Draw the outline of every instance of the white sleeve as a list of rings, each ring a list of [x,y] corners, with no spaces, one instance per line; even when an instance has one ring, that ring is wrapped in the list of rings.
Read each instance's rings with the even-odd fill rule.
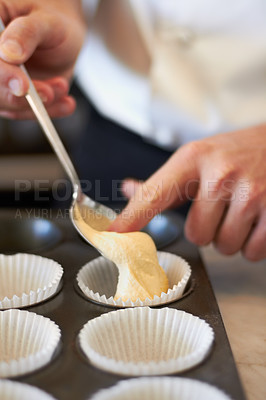
[[[96,12],[97,8],[99,4],[99,0],[82,0],[82,3],[83,11],[87,21],[90,21],[94,16]]]

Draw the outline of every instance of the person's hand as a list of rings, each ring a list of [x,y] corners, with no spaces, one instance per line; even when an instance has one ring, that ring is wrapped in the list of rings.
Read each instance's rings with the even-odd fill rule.
[[[0,116],[15,119],[23,119],[34,117],[26,101],[23,97],[26,93],[28,88],[28,82],[26,77],[18,67],[19,64],[24,63],[32,77],[36,88],[44,102],[49,113],[53,117],[67,116],[75,110],[75,102],[73,98],[68,96],[69,82],[73,72],[74,64],[83,41],[85,30],[82,17],[80,1],[76,0],[0,0],[0,15],[6,27],[0,38]]]
[[[140,230],[156,214],[167,208],[178,206],[189,199],[193,200],[185,225],[185,232],[188,239],[198,245],[206,245],[213,241],[220,252],[227,254],[232,254],[240,250],[249,259],[254,261],[266,258],[266,125],[240,131],[218,135],[185,145],[175,152],[169,160],[144,183],[140,183],[130,180],[124,182],[124,193],[131,198],[127,206],[108,229],[120,232]]]

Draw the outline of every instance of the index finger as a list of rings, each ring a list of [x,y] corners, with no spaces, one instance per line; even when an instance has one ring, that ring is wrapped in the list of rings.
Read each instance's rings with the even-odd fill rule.
[[[195,195],[198,184],[199,176],[196,157],[192,157],[190,146],[184,146],[174,153],[165,164],[150,177],[147,181],[140,185],[135,194],[130,200],[128,204],[114,222],[110,225],[109,230],[120,232],[137,231],[143,227],[157,214],[170,207],[174,204],[177,206],[182,204],[189,199],[187,198]]]

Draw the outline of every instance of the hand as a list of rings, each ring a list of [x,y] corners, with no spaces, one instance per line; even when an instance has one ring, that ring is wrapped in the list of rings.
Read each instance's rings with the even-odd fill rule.
[[[26,67],[33,78],[36,88],[46,105],[48,111],[52,117],[67,116],[75,110],[75,100],[68,95],[69,81],[73,72],[74,64],[83,41],[85,30],[82,18],[80,2],[76,0],[8,0],[4,1],[0,0],[0,15],[6,27],[0,38],[0,116],[16,119],[32,118],[33,116],[26,101],[23,97],[26,93],[28,88],[28,80],[18,66],[22,63],[26,63]]]
[[[120,232],[139,230],[156,214],[170,207],[175,207],[190,199],[194,199],[185,224],[185,232],[188,239],[198,245],[206,245],[213,241],[220,252],[227,254],[233,254],[241,249],[246,258],[254,261],[266,258],[266,125],[230,133],[221,134],[185,145],[175,152],[169,160],[144,183],[140,184],[132,181],[125,181],[124,186],[125,195],[132,196],[127,206],[109,228]]]

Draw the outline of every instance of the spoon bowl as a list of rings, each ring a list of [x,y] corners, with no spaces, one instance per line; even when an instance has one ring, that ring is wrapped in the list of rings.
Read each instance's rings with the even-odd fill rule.
[[[76,229],[83,238],[88,242],[92,244],[78,223],[77,217],[75,215],[75,209],[78,207],[79,213],[84,221],[88,223],[91,227],[100,231],[107,230],[112,221],[117,217],[117,213],[112,209],[104,205],[93,200],[88,196],[81,191],[73,192],[73,200],[70,209],[70,217],[72,222]]]

